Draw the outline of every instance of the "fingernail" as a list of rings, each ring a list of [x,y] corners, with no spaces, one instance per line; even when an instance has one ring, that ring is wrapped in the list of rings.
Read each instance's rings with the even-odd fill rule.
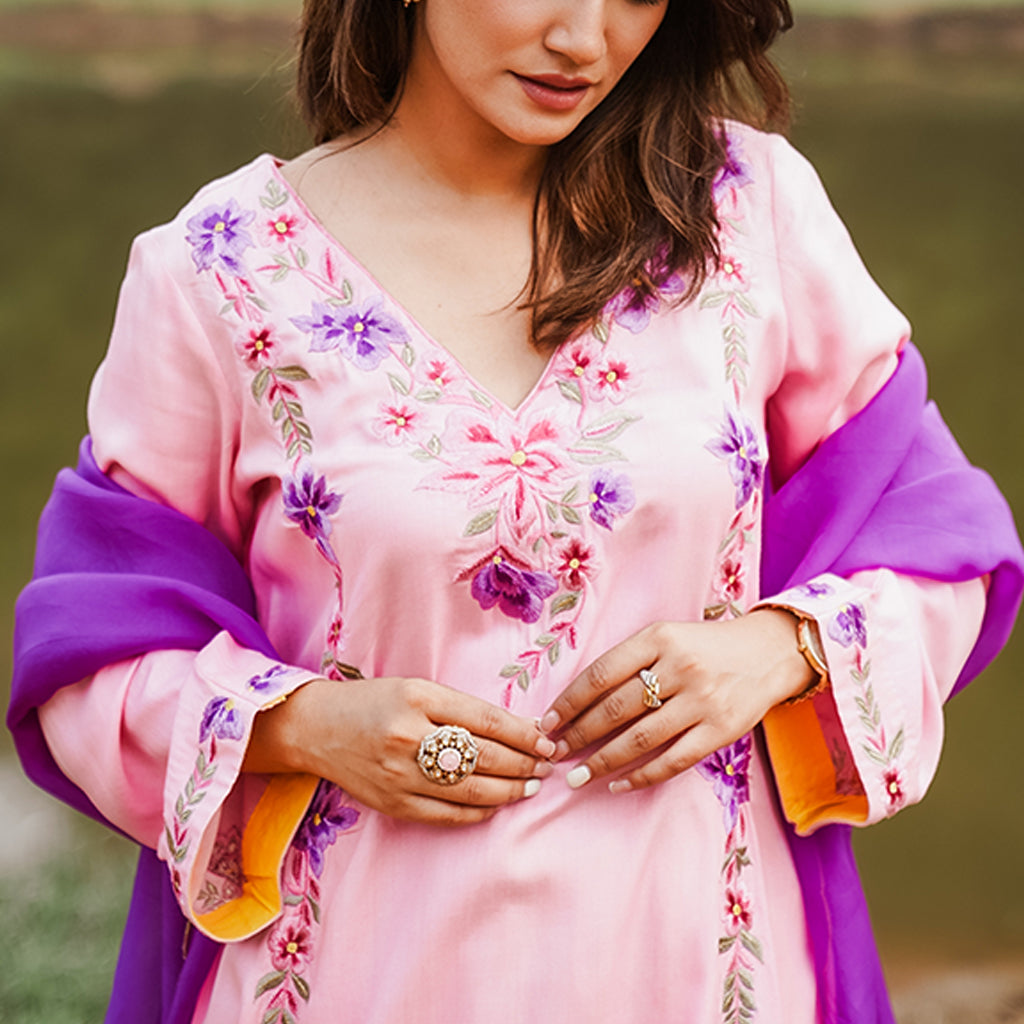
[[[527,781],[525,784],[522,797],[527,798],[535,796],[541,790],[541,780],[534,778]]]
[[[568,742],[564,740],[560,740],[555,744],[555,748],[550,758],[555,761],[559,761],[569,754],[570,748]]]
[[[566,781],[570,788],[574,789],[578,789],[585,785],[592,778],[592,773],[589,767],[585,765],[579,765],[571,770],[566,777]]]
[[[556,752],[556,744],[546,736],[542,736],[537,741],[535,745],[536,752],[542,757],[549,760]]]
[[[539,726],[542,731],[548,733],[555,729],[558,725],[560,720],[558,715],[554,710],[550,710],[540,719]]]
[[[548,761],[540,761],[536,766],[533,774],[533,778],[542,779],[549,777],[554,772],[554,766]]]
[[[618,779],[609,783],[608,788],[611,793],[615,794],[628,792],[632,789],[632,785],[627,779]]]

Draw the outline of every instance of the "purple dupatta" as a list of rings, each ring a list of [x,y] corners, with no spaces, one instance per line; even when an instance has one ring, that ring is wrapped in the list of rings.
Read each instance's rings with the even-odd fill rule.
[[[62,470],[41,521],[34,577],[17,604],[15,668],[8,722],[29,778],[85,813],[103,820],[86,795],[59,771],[40,731],[36,709],[61,688],[114,661],[162,648],[198,649],[224,628],[242,644],[272,655],[272,646],[255,619],[253,592],[241,566],[216,538],[176,511],[135,497],[109,480],[98,470],[85,440],[77,472]],[[883,566],[905,574],[955,581],[990,575],[988,607],[979,639],[956,685],[958,691],[993,658],[1010,634],[1024,588],[1024,558],[1008,506],[987,474],[969,465],[926,396],[926,376],[920,355],[909,345],[895,374],[869,405],[821,445],[808,462],[765,503],[761,592],[767,596],[826,571],[842,574]],[[821,1017],[828,1024],[892,1024],[893,1019],[846,826],[826,826],[805,839],[789,833],[814,953]],[[152,851],[143,848],[106,1024],[190,1024],[199,991],[217,956],[218,944],[196,933],[182,958],[185,925],[164,869]]]

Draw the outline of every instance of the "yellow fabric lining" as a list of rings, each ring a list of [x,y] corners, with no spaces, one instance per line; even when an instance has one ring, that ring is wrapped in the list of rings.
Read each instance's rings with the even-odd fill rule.
[[[819,826],[828,823],[860,824],[868,819],[868,800],[864,794],[845,795],[837,792],[835,769],[816,712],[814,699],[792,704],[781,704],[772,709],[763,721],[764,735],[784,813],[799,835],[807,835]]]
[[[273,776],[247,823],[242,840],[242,854],[243,892],[239,897],[205,914],[196,916],[196,922],[203,932],[218,941],[226,942],[244,939],[264,928],[279,913],[281,906],[279,867],[285,852],[315,792],[320,779],[308,774],[287,774]]]

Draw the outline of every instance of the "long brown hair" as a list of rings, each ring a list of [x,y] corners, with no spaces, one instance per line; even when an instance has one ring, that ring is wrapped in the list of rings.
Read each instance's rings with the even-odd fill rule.
[[[535,206],[533,261],[521,300],[531,311],[532,340],[539,347],[555,346],[596,323],[609,300],[625,291],[638,305],[648,299],[675,273],[684,273],[687,285],[678,302],[693,297],[719,256],[712,182],[728,158],[720,120],[730,117],[763,128],[785,128],[789,115],[789,94],[781,75],[765,53],[775,38],[793,24],[788,0],[669,0],[665,17],[651,41],[604,102],[565,139],[550,147]],[[396,0],[305,0],[299,52],[297,89],[300,107],[318,145],[357,129],[386,124],[399,104],[412,44],[415,6],[405,8]]]

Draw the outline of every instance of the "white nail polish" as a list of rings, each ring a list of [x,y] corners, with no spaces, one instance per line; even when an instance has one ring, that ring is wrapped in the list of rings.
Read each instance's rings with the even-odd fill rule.
[[[541,780],[534,778],[528,780],[525,784],[523,793],[523,797],[527,798],[535,796],[541,790]]]
[[[588,766],[584,765],[579,765],[567,773],[566,781],[570,788],[575,789],[580,788],[590,781],[592,773]]]

